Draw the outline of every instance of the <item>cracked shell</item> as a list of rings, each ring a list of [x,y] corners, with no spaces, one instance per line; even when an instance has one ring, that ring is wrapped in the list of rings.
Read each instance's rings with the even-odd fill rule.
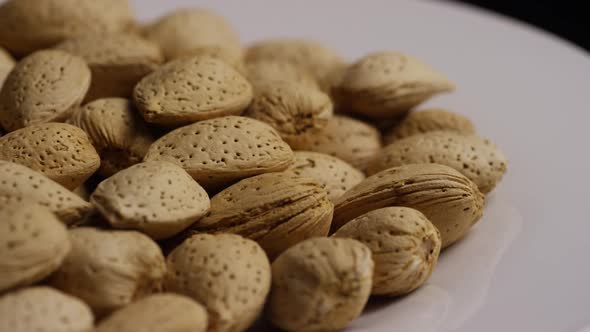
[[[415,135],[435,131],[444,131],[455,132],[460,134],[469,135],[475,134],[475,129],[474,125],[469,118],[457,113],[441,109],[428,109],[410,113],[391,129],[384,137],[384,143],[389,144],[396,140]]]
[[[40,206],[28,204],[16,204],[16,205],[0,207],[0,243],[4,244],[0,248],[0,292],[16,287],[27,286],[37,282],[48,276],[60,266],[71,248],[66,227],[47,209]]]
[[[391,52],[380,52],[367,55],[348,67],[342,77],[339,84],[333,90],[335,98],[339,104],[346,105],[359,114],[378,119],[394,117],[403,113],[439,93],[451,91],[455,88],[452,83],[443,75],[417,59],[403,54]]]
[[[330,228],[333,210],[333,205],[328,198],[327,193],[318,182],[312,179],[299,176],[289,172],[263,174],[243,180],[227,188],[216,195],[211,200],[211,209],[208,215],[191,226],[188,233],[196,232],[211,233],[234,233],[257,241],[272,259],[289,247],[308,238],[319,236],[327,236]]]
[[[13,292],[0,297],[0,331],[21,332],[41,331],[64,332],[87,332],[93,329],[94,318],[92,313],[85,303],[74,297],[63,293],[50,287],[39,286],[24,289]]]
[[[94,332],[135,332],[139,331],[148,332],[207,332],[207,313],[202,305],[185,296],[169,293],[158,294],[150,295],[131,304],[115,312],[107,318],[101,321]]]
[[[252,100],[253,92],[250,84],[241,74],[228,64],[220,60],[210,57],[197,56],[189,58],[184,58],[169,62],[141,80],[134,89],[133,98],[139,111],[147,122],[171,126],[177,126],[189,124],[198,121],[230,115],[239,115],[245,110]]]
[[[177,129],[160,138],[150,148],[145,157],[145,161],[161,160],[171,162],[181,166],[200,184],[208,191],[221,189],[244,178],[264,173],[281,171],[286,169],[293,161],[293,152],[273,128],[266,124],[256,120],[243,117],[230,116],[203,121]]]
[[[413,208],[423,213],[437,228],[441,233],[443,249],[462,238],[481,216],[484,203],[484,196],[473,182],[457,171],[447,166],[436,164],[410,164],[398,167],[390,168],[370,176],[339,198],[335,203],[333,228],[338,229],[351,220],[370,211],[389,206],[400,206]]]
[[[409,293],[424,284],[431,275],[437,263],[441,247],[441,239],[439,231],[422,213],[414,209],[402,207],[388,207],[371,211],[352,220],[339,229],[333,236],[335,237],[355,239],[370,247],[375,265],[372,295],[383,295],[396,296]]]
[[[507,160],[503,153],[490,141],[473,135],[463,135],[451,132],[438,131],[413,136],[398,140],[383,149],[381,153],[374,159],[369,168],[368,173],[372,174],[384,169],[414,163],[434,163],[446,165],[462,173],[476,184],[482,193],[486,194],[493,190],[500,181],[507,169]]]
[[[155,242],[145,235],[134,231],[105,231],[92,228],[81,227],[69,230],[72,249],[62,265],[53,275],[49,282],[51,286],[78,297],[88,304],[96,314],[100,316],[111,312],[152,293],[160,291],[166,270],[165,260],[161,250]]]
[[[209,315],[209,331],[216,332],[236,332],[245,331],[259,316],[264,306],[266,298],[270,288],[271,278],[270,263],[263,250],[256,242],[231,234],[212,235],[208,234],[198,234],[189,238],[173,251],[167,258],[168,271],[165,283],[166,290],[182,294],[190,297],[204,305]]]
[[[76,107],[80,105],[88,90],[91,79],[90,69],[82,58],[58,50],[43,50],[32,54],[20,61],[14,68],[7,77],[0,93],[0,124],[6,131],[11,131],[35,124],[50,122],[57,122],[67,119]]]
[[[93,211],[92,205],[81,198],[74,193],[43,175],[19,164],[4,161],[0,161],[0,206],[5,207],[25,201],[29,201],[48,208],[65,224],[71,224],[80,221],[84,216]]]
[[[97,209],[110,223],[114,228],[133,229],[138,230],[148,235],[154,239],[163,239],[168,238],[180,232],[199,219],[208,212],[210,205],[209,197],[203,188],[185,171],[180,167],[174,164],[162,161],[153,161],[138,164],[121,171],[100,183],[97,188],[91,196],[90,201]]]
[[[100,158],[84,131],[77,127],[62,123],[45,123],[30,126],[14,131],[0,138],[0,160],[5,160],[20,164],[39,172],[56,182],[71,190],[76,188],[83,184],[100,166]]]
[[[371,292],[374,265],[369,248],[360,242],[352,239],[334,238],[314,238],[303,242],[287,250],[272,263],[272,286],[266,312],[271,322],[282,329],[295,332],[330,331],[340,330],[361,314]]]

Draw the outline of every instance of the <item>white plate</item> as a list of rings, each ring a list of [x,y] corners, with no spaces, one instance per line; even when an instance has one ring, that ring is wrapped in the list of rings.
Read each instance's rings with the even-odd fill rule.
[[[583,332],[590,328],[590,219],[588,211],[590,205],[589,154],[587,145],[590,141],[590,57],[576,47],[535,29],[498,16],[446,2],[386,1],[287,1],[255,0],[243,1],[135,0],[136,8],[143,19],[152,18],[178,6],[202,6],[214,9],[229,18],[239,30],[245,42],[268,37],[292,36],[312,38],[326,43],[352,59],[376,50],[399,50],[420,58],[446,73],[457,83],[458,92],[431,100],[428,105],[447,107],[470,116],[476,123],[480,134],[494,140],[509,156],[509,171],[501,184],[491,196],[484,217],[467,238],[444,253],[437,269],[427,286],[402,299],[381,302],[373,306],[347,330],[352,332],[511,331]]]

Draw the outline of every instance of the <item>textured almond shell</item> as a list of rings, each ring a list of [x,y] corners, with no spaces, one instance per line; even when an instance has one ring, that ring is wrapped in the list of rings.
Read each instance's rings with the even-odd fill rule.
[[[396,141],[384,148],[380,154],[371,164],[369,168],[369,174],[375,173],[386,168],[415,163],[436,163],[446,165],[462,173],[474,182],[482,193],[489,193],[500,181],[507,169],[507,160],[503,153],[489,140],[480,138],[474,135],[463,135],[451,132],[444,132],[440,131],[416,135]]]
[[[419,134],[435,131],[447,131],[467,135],[475,134],[475,126],[469,118],[458,113],[453,112],[441,109],[426,109],[415,112],[411,112],[390,130],[384,137],[385,144],[389,144],[399,139]]]
[[[189,174],[177,165],[162,161],[154,161],[137,164],[119,172],[100,183],[92,195],[90,201],[97,209],[110,223],[114,228],[133,229],[141,231],[155,239],[164,239],[172,236],[183,230],[206,214],[210,207],[209,197],[203,188],[191,178]]]
[[[354,119],[343,115],[335,115],[328,123],[324,129],[302,137],[291,143],[294,150],[301,150],[317,152],[328,154],[339,158],[349,163],[360,170],[364,170],[372,159],[378,154],[381,148],[381,137],[379,131],[372,126],[359,120]]]
[[[328,198],[332,201],[334,201],[347,191],[365,179],[365,175],[360,171],[341,159],[326,154],[314,152],[302,151],[295,151],[295,162],[287,169],[297,175],[313,178],[327,191]]]
[[[283,81],[307,85],[307,86],[319,88],[318,83],[313,75],[304,67],[285,61],[269,59],[262,59],[248,62],[246,65],[246,75],[248,79],[255,87],[260,84],[269,84],[270,82]]]
[[[119,310],[100,322],[94,332],[134,332],[141,331],[145,332],[149,331],[158,332],[207,332],[207,313],[202,305],[194,301],[187,297],[170,293],[151,295],[137,301]]]
[[[443,249],[463,237],[471,227],[481,216],[484,203],[484,196],[473,182],[457,171],[447,166],[436,164],[411,164],[384,170],[369,177],[339,198],[335,203],[333,229],[337,229],[356,217],[376,209],[391,206],[401,206],[413,208],[421,212],[437,227],[441,234]]]
[[[142,78],[156,69],[164,60],[161,51],[157,45],[136,35],[123,33],[113,33],[115,34],[87,35],[74,38],[59,44],[55,48],[83,58],[88,64],[92,73],[92,82],[85,101],[90,101],[106,97],[131,97],[134,87]]]
[[[198,234],[191,237],[173,251],[167,258],[168,271],[165,283],[166,290],[182,294],[190,297],[204,305],[209,313],[209,331],[216,332],[230,332],[245,331],[256,319],[260,315],[270,288],[271,278],[270,263],[261,247],[253,241],[231,234],[212,235],[208,234]]]
[[[0,293],[8,289],[23,286],[28,286],[45,278],[57,269],[63,261],[71,248],[66,227],[47,209],[43,207],[26,203],[10,206],[0,206],[0,243],[7,245],[0,248]]]
[[[45,0],[41,1],[35,0],[11,0],[5,2],[0,8],[0,21],[3,27],[0,32],[0,43],[15,54],[25,55],[37,50],[50,47],[64,40],[78,35],[99,34],[129,29],[134,23],[133,15],[128,0]]]
[[[225,49],[236,58],[241,57],[242,52],[238,34],[224,18],[209,10],[201,9],[181,9],[168,14],[162,17],[144,29],[144,35],[149,39],[159,44],[167,59],[174,59],[182,56],[196,48],[203,47],[220,47]]]
[[[227,115],[237,115],[242,113],[251,102],[253,93],[250,83],[230,65],[220,60],[210,57],[197,56],[189,58],[184,58],[169,62],[141,80],[134,89],[133,97],[136,105],[146,122],[177,126]]]
[[[335,87],[334,92],[335,97],[339,104],[345,105],[358,113],[374,118],[390,118],[400,114],[423,102],[436,94],[453,90],[454,86],[447,78],[429,66],[414,58],[403,54],[391,52],[381,52],[367,55],[348,67],[343,75],[339,85]]]
[[[71,115],[72,111],[82,102],[90,85],[91,75],[90,70],[82,58],[58,50],[45,50],[34,53],[20,61],[7,77],[0,93],[0,123],[5,130],[11,131],[34,124],[64,120]]]
[[[0,297],[0,331],[13,332],[50,331],[69,332],[86,332],[92,330],[94,318],[88,306],[80,300],[49,287],[30,287]]]
[[[372,295],[382,295],[397,296],[409,293],[424,284],[431,275],[437,263],[441,247],[441,237],[439,232],[433,224],[420,212],[414,209],[402,207],[389,207],[371,211],[352,220],[340,228],[333,236],[338,237],[355,239],[370,247],[375,265]]]
[[[263,173],[281,171],[287,168],[293,162],[293,152],[272,127],[259,121],[243,117],[230,116],[203,121],[177,129],[160,138],[150,148],[145,157],[145,161],[159,160],[168,161],[180,165],[200,184],[207,190],[222,188],[241,179]]]
[[[288,144],[292,145],[303,136],[313,134],[326,127],[333,114],[333,106],[330,97],[317,88],[311,85],[284,81],[274,81],[263,84],[256,85],[254,97],[245,115],[269,124],[278,131],[281,136]]]
[[[230,65],[240,73],[244,75],[246,72],[245,64],[242,57],[242,53],[236,53],[225,47],[220,45],[205,45],[207,46],[202,46],[184,50],[179,54],[178,58],[185,57],[192,57],[199,56],[203,57],[208,56],[222,61]]]
[[[75,296],[83,300],[99,315],[106,314],[126,305],[142,297],[160,290],[166,269],[164,257],[158,245],[148,237],[135,231],[104,231],[92,228],[74,228],[69,232],[72,249],[62,266],[53,275],[49,281],[52,286]]]
[[[267,307],[267,316],[273,324],[287,331],[339,331],[361,314],[371,292],[374,265],[369,248],[354,239],[330,238],[315,238],[300,243],[286,251],[272,263],[272,288]]]
[[[1,47],[0,48],[0,90],[2,87],[5,79],[16,63],[15,61],[9,53]]]
[[[77,127],[62,123],[47,123],[29,126],[12,132],[0,138],[0,160],[6,160],[26,166],[41,173],[67,188],[72,190],[83,184],[100,166],[100,158],[84,131]]]
[[[67,224],[78,222],[87,214],[93,210],[92,205],[64,187],[41,174],[21,165],[5,161],[0,161],[0,206],[10,206],[22,202],[26,200],[46,207],[56,214],[61,221]]]
[[[89,138],[101,157],[101,163],[99,171],[101,175],[108,177],[121,170],[142,161],[147,151],[155,139],[141,117],[137,113],[129,100],[121,98],[107,98],[94,101],[77,110],[68,121],[70,123],[81,128],[88,134]]]
[[[211,210],[209,214],[189,228],[189,232],[220,233],[234,233],[257,241],[272,259],[289,247],[308,238],[319,236],[327,236],[330,228],[333,210],[333,205],[328,198],[327,193],[316,181],[310,178],[301,177],[289,172],[263,174],[243,180],[227,188],[213,197],[211,201]]]

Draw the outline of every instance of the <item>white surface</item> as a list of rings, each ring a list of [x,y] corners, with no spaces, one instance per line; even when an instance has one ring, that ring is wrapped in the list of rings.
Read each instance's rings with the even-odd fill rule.
[[[590,204],[589,157],[587,145],[590,141],[590,57],[571,45],[519,23],[468,8],[443,2],[374,0],[370,1],[299,1],[253,0],[243,1],[135,0],[136,8],[143,18],[152,18],[179,5],[209,7],[228,17],[239,30],[245,42],[268,37],[295,36],[312,38],[326,43],[352,59],[371,51],[387,49],[402,51],[422,59],[449,75],[458,85],[457,93],[432,100],[429,105],[443,106],[466,114],[475,120],[481,135],[489,137],[505,150],[510,162],[507,176],[491,197],[483,219],[467,238],[444,253],[437,270],[427,286],[403,299],[386,301],[370,308],[349,330],[357,332],[506,331],[586,332],[590,325],[590,267],[588,256],[590,252],[590,219],[587,209]]]

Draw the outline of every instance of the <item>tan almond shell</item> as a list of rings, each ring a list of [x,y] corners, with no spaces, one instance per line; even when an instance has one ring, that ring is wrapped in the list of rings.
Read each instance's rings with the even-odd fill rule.
[[[262,84],[268,84],[269,82],[284,81],[302,84],[312,87],[319,88],[319,84],[313,75],[304,67],[285,61],[269,59],[252,60],[246,64],[246,76],[251,83],[255,86]]]
[[[243,180],[227,188],[216,195],[211,200],[211,210],[209,214],[189,228],[188,234],[193,232],[214,233],[234,233],[257,241],[272,260],[288,248],[308,238],[319,236],[327,236],[329,231],[333,212],[333,205],[328,198],[327,193],[318,182],[310,178],[302,177],[289,172],[263,174]]]
[[[2,88],[4,81],[8,75],[15,65],[16,63],[14,59],[6,50],[1,47],[0,48],[0,89]]]
[[[181,51],[177,58],[190,57],[200,56],[202,57],[206,56],[214,58],[222,61],[230,65],[240,73],[245,76],[246,70],[244,61],[241,53],[237,54],[228,49],[223,46],[219,45],[207,45],[184,50]]]
[[[86,98],[86,102],[107,97],[131,97],[135,85],[145,76],[151,73],[163,63],[164,59],[159,46],[150,41],[144,39],[139,36],[127,33],[113,33],[109,34],[79,36],[59,44],[55,48],[83,58],[88,64],[92,73],[92,82]]]
[[[333,73],[337,70],[345,65],[343,58],[332,50],[315,41],[299,39],[272,39],[254,43],[247,48],[245,56],[246,63],[262,60],[276,60],[288,62],[300,66],[311,73],[319,83],[322,88],[328,90],[333,80]]]
[[[486,194],[493,190],[500,181],[507,169],[507,159],[497,146],[487,140],[474,135],[463,135],[451,132],[439,131],[416,135],[395,141],[384,149],[374,160],[369,167],[369,175],[381,170],[402,165],[416,163],[436,163],[446,165],[462,173],[476,184],[481,192]]]
[[[234,116],[229,116],[210,120],[203,121],[177,129],[158,139],[150,148],[145,157],[145,161],[159,160],[168,161],[180,165],[200,184],[207,190],[220,189],[244,178],[264,173],[281,171],[286,169],[293,161],[293,152],[274,129],[265,123],[249,118]]]
[[[26,203],[0,207],[0,243],[6,246],[0,249],[0,293],[9,289],[33,284],[45,278],[59,267],[69,252],[71,247],[66,228],[48,209],[32,204]]]
[[[236,58],[241,57],[242,49],[237,32],[233,28],[223,17],[212,11],[204,9],[182,9],[170,13],[162,17],[144,29],[144,36],[160,45],[167,59],[173,59],[181,57],[195,48],[206,47],[220,47],[225,49]]]
[[[150,295],[131,304],[115,312],[111,315],[100,322],[94,332],[135,332],[139,331],[146,332],[206,332],[208,323],[207,313],[203,306],[187,297],[180,295],[169,293],[158,294]]]
[[[6,131],[11,131],[35,124],[50,122],[57,122],[67,119],[76,107],[80,105],[88,90],[91,79],[90,69],[82,58],[58,50],[43,50],[32,54],[19,62],[9,74],[0,93],[0,124]]]
[[[484,204],[484,197],[475,184],[465,176],[448,166],[436,164],[410,164],[398,167],[390,168],[370,176],[339,198],[335,203],[333,229],[338,229],[351,220],[359,216],[376,209],[392,206],[400,206],[413,208],[421,212],[437,227],[441,234],[443,249],[462,238],[481,216]]]
[[[360,242],[352,239],[334,238],[315,238],[302,242],[287,250],[272,263],[272,286],[266,310],[267,318],[276,326],[287,331],[297,332],[328,331],[339,331],[361,314],[371,292],[374,265],[369,248]]]
[[[9,206],[20,203],[26,200],[46,207],[54,213],[60,220],[66,224],[71,224],[80,221],[84,216],[93,211],[92,205],[61,185],[51,180],[45,176],[26,167],[15,163],[4,161],[0,161],[0,207]]]
[[[203,120],[229,115],[239,115],[245,110],[252,100],[253,93],[251,84],[237,71],[230,65],[220,60],[206,56],[197,56],[189,58],[183,58],[167,63],[140,81],[135,88],[133,96],[136,105],[139,111],[147,122],[173,126],[184,125]]]
[[[0,298],[0,331],[15,332],[49,331],[56,332],[88,332],[93,330],[94,324],[94,318],[92,312],[85,303],[75,297],[63,293],[50,287],[39,286],[37,287],[25,288],[5,295]]]
[[[42,1],[34,0],[9,0],[0,6],[0,21],[4,27],[0,32],[0,43],[15,54],[26,55],[37,50],[51,47],[60,42],[75,36],[121,31],[129,29],[133,26],[134,22],[133,14],[128,0],[46,0]]]
[[[190,297],[204,305],[209,315],[209,332],[234,332],[245,331],[258,317],[263,309],[267,295],[270,289],[271,279],[271,270],[269,261],[261,247],[256,242],[231,234],[221,234],[217,235],[203,234],[198,234],[189,238],[173,251],[167,258],[168,271],[165,283],[166,290],[185,295]]]
[[[326,154],[306,151],[295,151],[295,162],[287,169],[297,175],[312,178],[318,182],[327,192],[329,199],[333,202],[347,191],[365,179],[365,174],[341,159]]]
[[[380,52],[367,55],[348,67],[339,84],[334,89],[334,95],[339,104],[346,105],[360,114],[373,118],[391,118],[403,113],[439,93],[453,90],[454,86],[446,77],[421,61],[407,55],[391,52]]]
[[[318,152],[328,154],[339,158],[349,163],[356,168],[361,170],[365,170],[371,160],[378,154],[381,149],[381,137],[379,131],[374,127],[369,124],[347,116],[335,114],[324,129],[305,136],[293,142],[291,147],[295,150],[300,150]]]
[[[414,209],[403,207],[386,207],[369,212],[352,220],[339,229],[333,236],[344,238],[353,238],[367,245],[371,250],[375,265],[372,294],[379,295],[397,296],[407,294],[421,286],[428,280],[435,268],[441,248],[441,236],[436,227],[420,212]]]
[[[49,281],[50,285],[75,296],[86,302],[98,316],[107,314],[152,293],[160,291],[166,270],[165,259],[159,246],[152,240],[144,234],[133,231],[105,231],[92,228],[81,227],[69,230],[72,249],[62,265],[53,275]]]
[[[84,183],[100,167],[100,158],[85,132],[79,128],[68,124],[60,123],[44,123],[26,127],[12,132],[0,138],[0,159],[20,164],[39,172],[56,182],[71,190],[75,189]]]
[[[466,135],[470,135],[475,134],[475,127],[469,118],[457,113],[441,109],[427,109],[415,112],[411,112],[392,128],[388,133],[384,135],[384,144],[390,144],[396,140],[415,135],[435,131],[448,131]]]
[[[152,161],[138,164],[121,171],[100,183],[90,198],[91,202],[113,227],[117,228],[138,230],[157,240],[168,238],[180,232],[202,217],[209,211],[210,205],[209,197],[203,188],[185,171],[180,166],[164,161]]]
[[[76,110],[68,122],[83,129],[88,135],[92,143],[101,157],[99,173],[107,178],[119,171],[142,161],[147,151],[155,139],[142,118],[138,114],[129,100],[121,98],[104,98],[87,104],[83,107]]]
[[[244,115],[269,124],[278,131],[281,136],[288,144],[292,145],[306,135],[311,135],[326,127],[333,114],[333,106],[330,97],[316,87],[310,85],[285,81],[275,81],[257,85],[252,102]]]

